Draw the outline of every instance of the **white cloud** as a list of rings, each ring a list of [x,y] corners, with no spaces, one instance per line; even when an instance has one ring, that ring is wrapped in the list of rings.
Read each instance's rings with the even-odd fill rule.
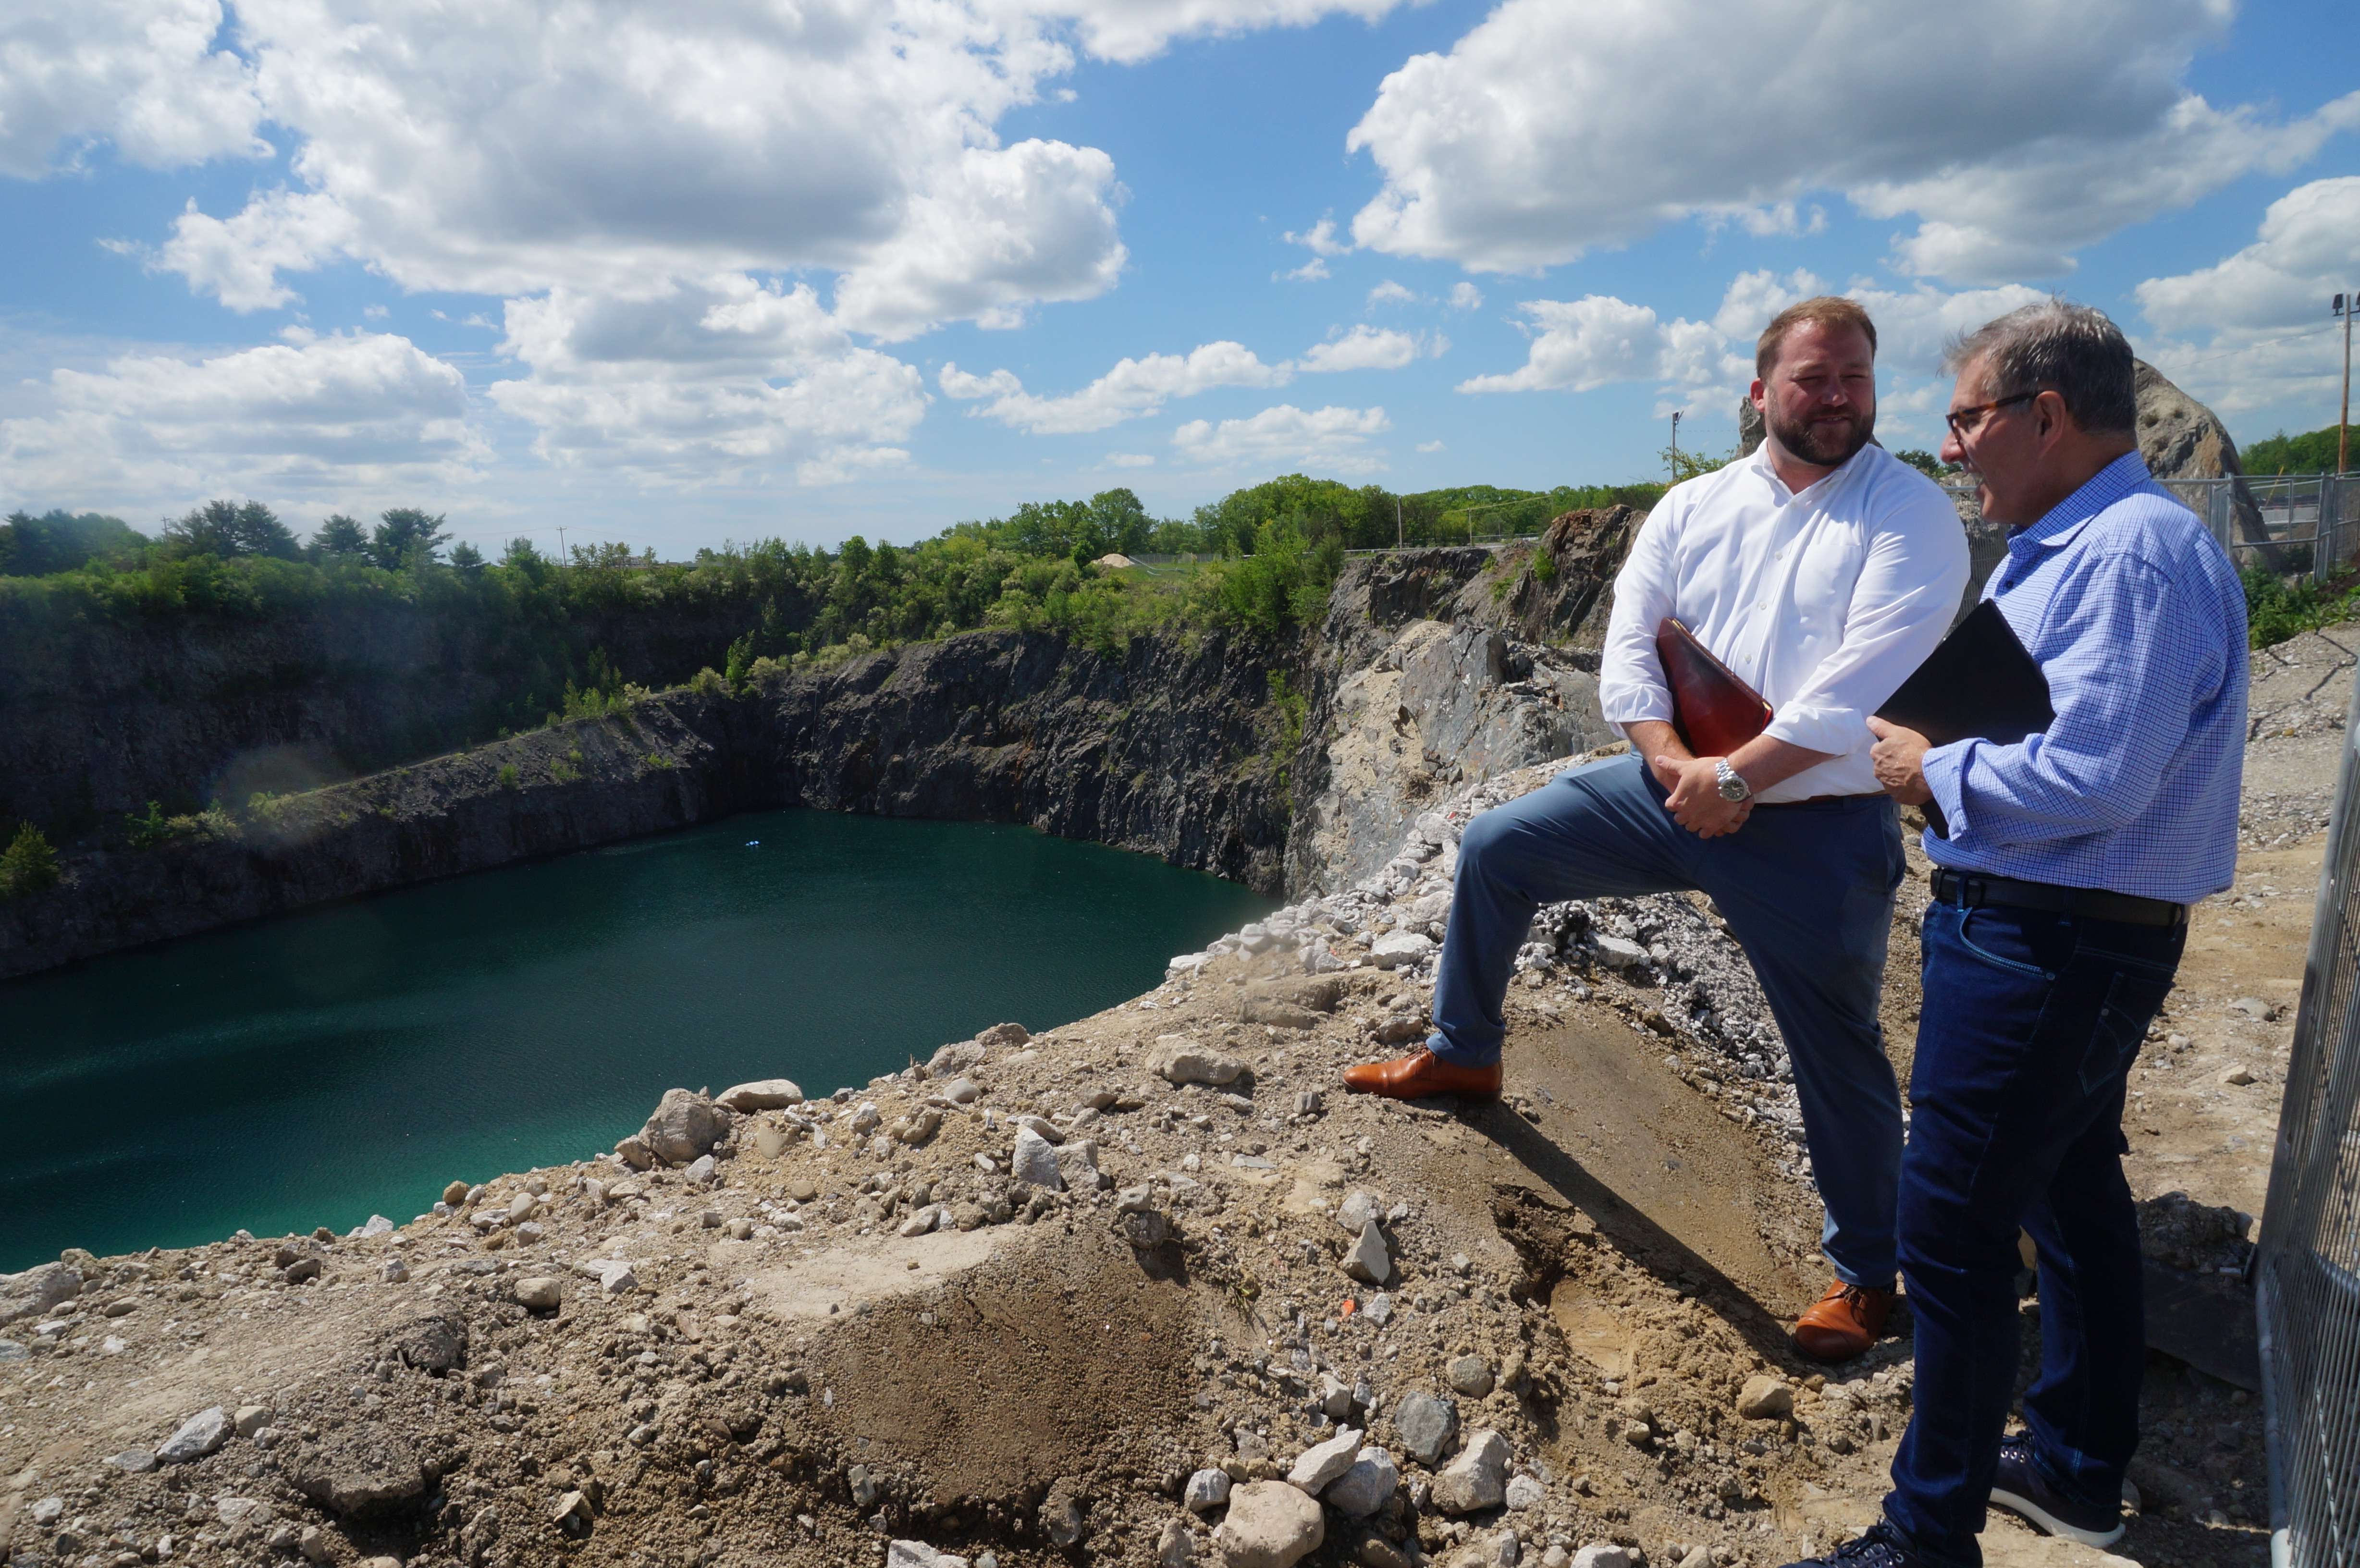
[[[1370,440],[1391,427],[1382,407],[1360,409],[1330,406],[1309,411],[1283,403],[1244,419],[1225,419],[1217,424],[1202,419],[1186,422],[1175,430],[1173,441],[1183,457],[1204,465],[1227,469],[1295,464],[1318,466],[1340,473],[1374,473],[1383,469],[1382,454],[1368,448]]]
[[[1043,16],[1071,16],[1091,55],[1129,63],[1153,57],[1176,38],[1229,35],[1276,27],[1303,27],[1337,13],[1372,22],[1389,14],[1402,0],[1068,0],[1065,5],[1053,2],[1039,7]]]
[[[2254,242],[2208,268],[2146,280],[2135,291],[2145,318],[2162,336],[2142,350],[2162,371],[2223,413],[2279,408],[2307,426],[2310,409],[2331,409],[2339,392],[2341,338],[2328,308],[2333,293],[2351,291],[2360,274],[2360,177],[2345,176],[2301,184],[2269,205]]]
[[[1840,192],[1874,217],[1918,219],[1895,244],[1906,269],[1970,281],[2066,269],[2073,248],[2208,192],[2254,169],[2286,169],[2360,120],[2360,93],[2290,120],[2247,106],[2214,107],[2183,83],[2194,53],[2224,36],[2231,0],[2099,0],[2062,9],[2045,0],[1966,0],[1959,5],[1830,12],[1816,0],[1772,0],[1733,11],[1707,0],[1605,0],[1574,8],[1550,0],[1506,0],[1445,54],[1418,54],[1389,76],[1347,145],[1373,156],[1385,184],[1350,225],[1361,247],[1497,271],[1535,270],[1694,216],[1775,234],[1808,229],[1808,193]],[[1782,125],[1780,105],[1810,105],[1804,121]]]
[[[1421,454],[1429,454],[1440,452],[1446,449],[1446,443],[1439,440],[1417,443],[1415,450]]]
[[[1273,387],[1284,384],[1293,372],[1289,364],[1267,365],[1239,343],[1221,341],[1200,345],[1185,355],[1157,354],[1122,360],[1080,392],[1047,398],[1024,392],[1017,376],[1004,369],[978,377],[946,363],[937,381],[948,397],[982,403],[973,413],[1037,435],[1089,432],[1159,411],[1168,398],[1190,397],[1220,387]]]
[[[727,274],[650,299],[625,299],[563,290],[509,303],[504,353],[524,363],[530,374],[492,384],[487,396],[505,412],[536,427],[535,452],[552,465],[620,471],[644,485],[690,485],[792,470],[799,484],[828,484],[906,459],[901,445],[922,419],[926,401],[919,372],[886,353],[854,346],[807,284],[783,290]]]
[[[1381,305],[1404,305],[1420,302],[1422,297],[1397,281],[1386,279],[1371,289],[1366,298],[1365,308],[1373,309]]]
[[[1299,267],[1273,275],[1274,281],[1318,281],[1329,278],[1330,272],[1324,258],[1315,256]]]
[[[1156,461],[1152,453],[1109,452],[1100,465],[1105,468],[1124,469],[1153,467]]]
[[[196,495],[318,495],[410,485],[442,489],[471,479],[491,452],[472,422],[463,374],[400,336],[369,333],[315,338],[298,330],[290,341],[195,361],[154,354],[124,355],[94,372],[60,367],[49,378],[47,413],[0,421],[0,468],[19,495],[72,495],[80,505],[180,506]]]
[[[88,143],[106,141],[127,161],[151,168],[173,167],[215,157],[264,157],[271,150],[255,133],[262,115],[253,68],[232,52],[212,48],[224,18],[220,0],[13,0],[0,10],[0,175],[36,178],[56,163],[71,164]]]
[[[1689,378],[1690,362],[1721,343],[1721,334],[1710,324],[1682,319],[1662,323],[1653,309],[1609,296],[1591,295],[1574,301],[1534,300],[1517,309],[1538,331],[1530,347],[1526,365],[1513,373],[1476,376],[1460,383],[1457,390],[1472,393],[1547,390],[1589,391],[1615,382]]]
[[[1454,284],[1447,301],[1454,309],[1470,310],[1481,308],[1484,296],[1471,281],[1461,280]]]
[[[1311,250],[1317,256],[1331,256],[1348,253],[1352,247],[1336,237],[1336,225],[1332,218],[1323,217],[1311,230],[1301,234],[1290,231],[1282,235],[1286,243],[1302,245]]]
[[[1356,326],[1346,335],[1311,347],[1296,364],[1296,368],[1306,373],[1401,369],[1426,354],[1439,356],[1448,346],[1447,338],[1377,329],[1363,324]]]

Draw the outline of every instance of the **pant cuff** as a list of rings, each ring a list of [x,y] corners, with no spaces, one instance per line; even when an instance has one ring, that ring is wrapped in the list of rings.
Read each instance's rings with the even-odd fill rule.
[[[1443,1033],[1437,1031],[1429,1036],[1425,1048],[1439,1060],[1448,1064],[1471,1068],[1487,1067],[1497,1063],[1501,1058],[1501,1050],[1496,1045],[1487,1052],[1463,1050],[1452,1044]]]

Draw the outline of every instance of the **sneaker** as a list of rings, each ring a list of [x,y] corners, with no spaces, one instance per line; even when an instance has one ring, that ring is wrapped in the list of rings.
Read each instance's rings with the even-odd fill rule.
[[[2003,1438],[1998,1466],[1988,1501],[2017,1515],[2045,1533],[2096,1548],[2110,1547],[2125,1533],[2118,1502],[2099,1508],[2068,1498],[2050,1486],[2037,1465],[2029,1436],[2020,1433]]]
[[[1858,1538],[1841,1546],[1826,1556],[1787,1564],[1785,1568],[1926,1568],[1926,1560],[1911,1551],[1888,1521],[1881,1519]]]

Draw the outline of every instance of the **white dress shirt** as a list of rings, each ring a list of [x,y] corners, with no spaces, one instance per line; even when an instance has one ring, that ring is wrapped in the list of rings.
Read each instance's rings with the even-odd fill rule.
[[[1965,533],[1950,498],[1923,474],[1873,443],[1799,494],[1788,491],[1769,463],[1767,448],[1672,488],[1644,521],[1618,577],[1598,684],[1604,718],[1625,731],[1636,721],[1670,721],[1674,709],[1654,642],[1660,621],[1674,616],[1774,706],[1769,735],[1833,757],[1758,793],[1763,803],[1877,792],[1865,721],[1938,645],[1953,621],[1970,570]]]

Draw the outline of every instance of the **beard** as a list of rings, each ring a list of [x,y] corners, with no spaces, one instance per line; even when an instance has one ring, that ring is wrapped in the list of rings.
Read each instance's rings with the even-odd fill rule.
[[[1814,466],[1838,467],[1859,452],[1873,438],[1874,419],[1873,411],[1864,417],[1856,413],[1842,419],[1820,419],[1791,423],[1777,414],[1765,411],[1765,426],[1791,455]]]

